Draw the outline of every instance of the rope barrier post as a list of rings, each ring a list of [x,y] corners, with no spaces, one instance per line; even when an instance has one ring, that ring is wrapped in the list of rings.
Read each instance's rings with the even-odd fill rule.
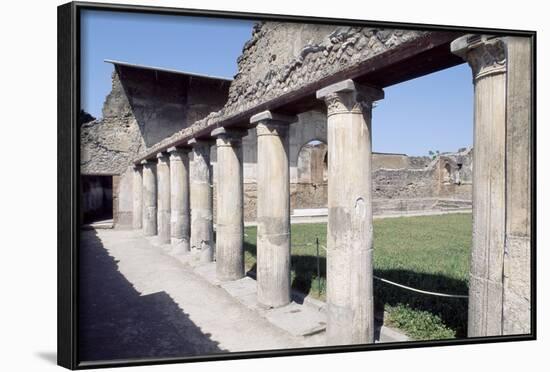
[[[317,272],[318,290],[318,294],[319,298],[321,294],[321,285],[320,268],[320,264],[319,245],[319,240],[317,236],[316,238],[316,245],[317,263]]]

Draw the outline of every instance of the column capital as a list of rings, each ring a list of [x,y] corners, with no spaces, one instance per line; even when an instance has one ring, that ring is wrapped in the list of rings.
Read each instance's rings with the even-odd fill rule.
[[[140,164],[145,168],[150,168],[156,164],[153,160],[149,159],[144,159],[146,160],[142,160]]]
[[[248,134],[248,130],[243,128],[230,128],[220,127],[215,129],[211,132],[211,136],[216,138],[216,143],[217,147],[224,146],[231,146],[240,145],[242,142],[242,138]]]
[[[140,164],[134,164],[133,163],[132,168],[134,171],[138,171],[142,170],[142,162],[138,163]]]
[[[450,47],[452,53],[459,56],[469,63],[472,70],[474,81],[486,75],[502,73],[506,72],[506,48],[505,41],[501,38],[489,35],[465,35],[453,41]]]
[[[297,121],[299,117],[293,116],[285,115],[273,112],[268,110],[269,111],[264,111],[252,116],[250,119],[250,123],[256,125],[256,132],[258,137],[266,135],[282,136],[287,133],[289,124]]]
[[[156,156],[158,160],[158,164],[167,164],[169,159],[169,157],[167,153],[163,152],[160,152],[156,154]]]
[[[327,106],[327,116],[342,113],[353,113],[362,114],[364,109],[372,109],[373,102],[384,98],[384,91],[378,88],[365,85],[356,84],[353,80],[349,79],[328,86],[317,91],[316,98],[324,100]]]
[[[170,161],[182,161],[182,156],[184,156],[188,154],[192,149],[189,147],[180,147],[172,146],[166,150],[169,155]]]
[[[298,121],[297,116],[289,115],[285,115],[267,110],[254,115],[250,119],[250,124],[255,124],[268,122],[272,123],[273,122],[278,123],[281,125],[287,125],[292,123]]]
[[[219,127],[215,129],[209,134],[213,137],[228,136],[235,137],[237,138],[246,136],[248,133],[248,129],[242,128],[233,128]]]
[[[170,154],[175,153],[187,153],[191,151],[192,150],[190,147],[184,146],[172,146],[167,149],[166,152]]]
[[[191,138],[191,139],[187,141],[187,145],[194,147],[192,148],[201,147],[208,147],[212,146],[215,142],[214,139],[210,138],[206,139],[198,138]]]

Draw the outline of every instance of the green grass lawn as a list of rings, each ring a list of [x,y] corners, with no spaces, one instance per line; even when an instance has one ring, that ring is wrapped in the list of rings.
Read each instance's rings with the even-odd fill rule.
[[[374,275],[412,287],[430,291],[468,295],[468,276],[472,229],[472,214],[450,214],[439,216],[405,217],[374,220]],[[467,318],[467,299],[453,299],[430,296],[404,290],[375,280],[374,285],[375,306],[378,312],[385,312],[385,323],[399,328],[415,339],[436,339],[465,337]],[[326,224],[292,224],[291,232],[292,276],[292,288],[321,299],[325,300],[326,252],[322,247],[326,246]],[[255,271],[256,253],[256,227],[246,227],[245,232],[245,262],[247,270]],[[317,275],[316,238],[320,240],[320,288]]]

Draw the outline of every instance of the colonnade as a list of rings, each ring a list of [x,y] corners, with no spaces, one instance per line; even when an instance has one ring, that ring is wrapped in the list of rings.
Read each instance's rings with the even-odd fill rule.
[[[237,280],[244,277],[243,161],[242,154],[242,138],[248,133],[247,129],[220,127],[211,132],[210,138],[192,138],[185,146],[172,148],[157,154],[157,163],[146,161],[135,168],[135,211],[143,213],[142,228],[145,235],[157,235],[159,244],[172,244],[177,254],[194,253],[202,263],[216,260],[217,278],[221,281]],[[331,344],[341,344],[374,342],[372,280],[372,255],[371,114],[373,102],[384,97],[381,90],[347,80],[319,90],[316,96],[327,105],[329,169],[329,215],[327,249],[327,269],[328,337]],[[256,126],[258,146],[257,173],[257,303],[266,308],[275,308],[289,304],[291,300],[290,263],[291,258],[290,229],[289,124],[297,121],[297,117],[266,111],[250,117],[250,126]],[[215,144],[217,152],[218,181],[217,190],[216,244],[214,249],[212,206],[212,177],[210,163],[210,147]],[[188,153],[193,152],[193,163],[189,162]]]
[[[134,213],[143,215],[134,217],[134,227],[143,229],[145,236],[157,235],[161,244],[172,244],[178,254],[195,253],[203,263],[216,260],[216,273],[220,282],[244,278],[243,219],[243,174],[242,137],[248,133],[246,129],[220,127],[211,132],[209,138],[193,138],[183,146],[173,147],[157,155],[159,162],[145,161],[135,168]],[[327,343],[331,345],[374,342],[372,186],[371,171],[372,146],[371,123],[373,102],[384,98],[383,90],[346,80],[317,90],[317,98],[325,102],[327,110],[328,157],[327,305]],[[499,55],[491,60],[485,57],[495,48],[495,41],[485,40],[475,45],[462,41],[453,42],[454,50],[469,60],[474,70],[475,97],[474,186],[474,253],[480,250],[496,264],[474,259],[470,284],[470,320],[472,329],[497,327],[487,320],[498,321],[491,317],[478,317],[479,306],[490,307],[502,301],[498,278],[502,276],[501,261],[504,232],[504,186],[505,86],[502,75],[506,70]],[[290,203],[288,126],[298,118],[265,111],[250,117],[250,125],[256,127],[258,146],[257,173],[257,302],[268,309],[290,304]],[[217,151],[217,237],[214,245],[210,148],[215,143]],[[192,151],[194,160],[190,165],[188,154]]]

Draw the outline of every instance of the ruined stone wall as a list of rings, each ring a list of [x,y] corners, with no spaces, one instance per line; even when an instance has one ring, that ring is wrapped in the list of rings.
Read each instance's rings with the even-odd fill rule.
[[[241,111],[246,108],[271,99],[354,65],[363,60],[370,58],[406,41],[417,37],[424,33],[419,31],[388,30],[372,28],[277,22],[262,22],[254,28],[252,37],[244,46],[242,55],[238,59],[239,70],[230,88],[227,108],[231,111]]]
[[[145,150],[145,142],[136,119],[133,113],[118,74],[112,73],[112,88],[104,103],[103,110],[103,118],[81,125],[81,174],[121,174],[128,166],[135,155]]]
[[[441,154],[438,158],[438,162],[436,166],[438,173],[438,179],[437,183],[438,187],[437,194],[442,197],[447,197],[463,199],[471,199],[472,191],[472,148],[461,149],[456,153],[447,153]]]
[[[387,169],[402,169],[409,168],[409,157],[405,154],[399,154],[379,153],[373,152],[372,157],[372,167],[373,171],[384,168]]]
[[[103,118],[81,125],[81,174],[108,175],[117,175],[116,180],[113,186],[113,215],[117,226],[131,225],[132,217],[131,185],[132,179],[131,164],[136,155],[145,152],[149,146],[202,118],[210,112],[224,106],[230,81],[212,79],[190,78],[186,75],[138,68],[117,68],[112,76],[112,89],[105,101],[102,112]]]
[[[421,169],[426,168],[429,166],[433,159],[428,156],[409,156],[408,159],[408,167],[414,169]]]
[[[137,155],[144,153],[148,147],[184,128],[223,106],[227,98],[229,81],[196,78],[189,78],[187,75],[144,69],[118,67],[112,75],[112,89],[105,101],[102,112],[104,117],[81,126],[81,174],[121,174]]]
[[[406,157],[401,160],[402,164],[408,164],[407,168],[379,168],[374,170],[373,175],[374,198],[397,199],[405,199],[433,197],[467,200],[471,201],[472,197],[472,148],[468,149],[460,149],[459,152],[442,154],[432,159],[428,157]],[[395,163],[394,156],[389,154],[386,164]]]
[[[383,168],[373,171],[373,190],[374,198],[393,199],[407,199],[429,197],[434,196],[436,177],[435,167],[432,166],[426,169],[387,169]]]

